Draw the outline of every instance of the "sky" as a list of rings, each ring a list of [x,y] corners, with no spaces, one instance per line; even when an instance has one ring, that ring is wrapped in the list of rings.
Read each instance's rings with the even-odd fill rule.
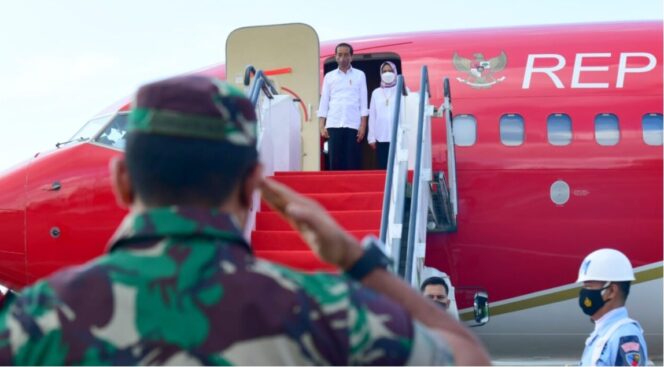
[[[300,22],[314,26],[321,41],[378,34],[442,29],[456,29],[524,25],[655,19],[662,21],[662,0],[409,0],[401,2],[390,0],[376,1],[338,0],[327,2],[312,0],[169,0],[105,0],[20,0],[0,0],[0,167],[1,171],[28,159],[38,152],[53,149],[55,143],[68,140],[91,117],[120,99],[131,94],[144,83],[223,62],[226,36],[234,29],[248,26]]]

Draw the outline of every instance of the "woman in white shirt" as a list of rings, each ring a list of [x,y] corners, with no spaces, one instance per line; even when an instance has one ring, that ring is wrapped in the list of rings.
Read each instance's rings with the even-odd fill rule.
[[[368,142],[372,149],[376,150],[378,169],[386,169],[393,122],[394,106],[396,94],[396,68],[395,64],[389,61],[385,61],[380,67],[381,77],[381,85],[372,92],[369,110],[369,117]]]

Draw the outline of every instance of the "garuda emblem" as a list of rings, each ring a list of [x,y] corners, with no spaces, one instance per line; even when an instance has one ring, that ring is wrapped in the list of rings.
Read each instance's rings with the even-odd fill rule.
[[[474,60],[462,57],[455,52],[453,58],[453,64],[457,70],[467,73],[467,79],[457,77],[456,79],[460,82],[467,84],[471,87],[481,89],[490,87],[505,80],[505,76],[496,78],[493,74],[501,71],[506,67],[507,57],[503,50],[500,55],[488,60],[485,59],[483,53],[474,53]]]

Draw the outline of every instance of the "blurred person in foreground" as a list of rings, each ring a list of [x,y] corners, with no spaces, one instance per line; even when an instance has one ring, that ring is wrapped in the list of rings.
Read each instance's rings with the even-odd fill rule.
[[[474,365],[490,363],[484,349],[470,332],[385,269],[385,260],[370,239],[365,250],[350,234],[344,232],[317,203],[263,177],[256,149],[256,120],[253,106],[238,90],[225,83],[203,77],[189,76],[169,79],[140,87],[129,120],[125,157],[111,161],[111,180],[118,202],[130,211],[108,244],[108,252],[86,264],[62,270],[7,299],[0,311],[0,363],[38,365],[110,364],[245,365],[466,364]],[[321,259],[337,266],[344,275],[306,274],[255,257],[242,235],[256,189],[262,189],[263,197],[297,228]]]

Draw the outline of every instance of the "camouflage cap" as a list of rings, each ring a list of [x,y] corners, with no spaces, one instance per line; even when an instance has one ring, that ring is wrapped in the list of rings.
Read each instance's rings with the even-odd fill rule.
[[[222,81],[202,76],[182,76],[156,82],[142,86],[138,91],[129,118],[127,132],[135,131],[181,137],[226,141],[236,145],[253,146],[256,142],[256,118],[253,105],[240,90]]]

